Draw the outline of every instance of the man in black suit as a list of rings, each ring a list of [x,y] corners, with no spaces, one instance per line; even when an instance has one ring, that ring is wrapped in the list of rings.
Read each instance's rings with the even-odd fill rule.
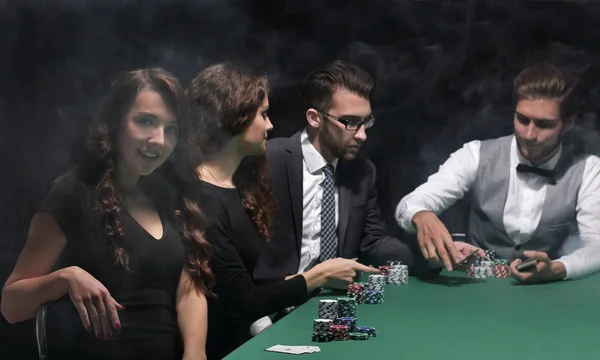
[[[336,257],[355,258],[365,264],[379,265],[388,260],[399,260],[408,265],[411,273],[424,275],[435,273],[416,248],[389,235],[379,213],[376,185],[376,170],[372,161],[357,156],[358,149],[367,138],[366,131],[376,123],[371,110],[369,98],[373,85],[373,79],[366,71],[354,65],[339,61],[335,61],[309,73],[300,85],[300,93],[306,112],[307,125],[304,130],[288,138],[275,138],[268,142],[266,155],[271,171],[273,192],[278,202],[275,232],[275,237],[265,246],[254,272],[254,278],[266,280],[305,272],[317,264],[329,261]],[[264,318],[253,325],[253,334],[270,324],[270,319]],[[467,253],[476,249],[466,243],[459,251]]]
[[[275,236],[264,249],[254,275],[258,280],[304,272],[319,263],[337,257],[358,258],[360,262],[377,266],[388,260],[400,260],[411,267],[412,273],[429,273],[428,264],[408,244],[390,236],[380,215],[377,198],[375,166],[368,159],[357,157],[358,150],[367,137],[366,131],[375,124],[369,99],[374,80],[366,71],[354,65],[339,61],[335,61],[308,74],[301,84],[300,92],[306,111],[307,127],[289,138],[276,138],[269,141],[267,147],[267,158],[271,170],[273,191],[278,203]]]

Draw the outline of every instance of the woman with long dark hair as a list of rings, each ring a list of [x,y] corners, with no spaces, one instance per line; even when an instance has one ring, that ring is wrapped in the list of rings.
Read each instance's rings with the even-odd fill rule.
[[[250,325],[258,319],[306,301],[310,292],[323,286],[334,271],[329,265],[321,264],[301,274],[293,275],[267,283],[258,283],[253,278],[253,272],[263,247],[273,235],[273,225],[276,207],[275,199],[270,189],[271,183],[270,173],[265,157],[267,134],[272,128],[268,113],[268,82],[266,77],[234,64],[224,63],[211,66],[200,72],[192,81],[187,91],[188,98],[198,137],[198,144],[202,157],[197,168],[199,179],[195,194],[205,216],[205,236],[212,246],[211,268],[215,274],[215,291],[217,299],[209,301],[209,327],[207,343],[207,353],[209,360],[220,359],[250,338]]]
[[[190,134],[189,121],[184,91],[172,75],[160,68],[126,71],[114,81],[93,125],[86,150],[80,162],[70,171],[58,179],[32,219],[27,242],[12,273],[4,286],[2,296],[2,314],[12,324],[34,317],[41,305],[48,304],[47,330],[49,359],[182,359],[201,359],[205,358],[207,315],[206,295],[211,294],[212,276],[209,266],[210,247],[203,237],[202,217],[197,204],[185,195],[195,177],[181,134]]]

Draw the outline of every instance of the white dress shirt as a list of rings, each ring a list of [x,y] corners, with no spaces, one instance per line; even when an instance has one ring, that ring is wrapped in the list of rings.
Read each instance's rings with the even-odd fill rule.
[[[438,172],[430,176],[427,181],[402,199],[396,208],[395,217],[400,226],[408,232],[416,232],[411,218],[419,211],[429,210],[439,214],[463,197],[470,189],[476,177],[480,156],[480,140],[464,144],[462,148],[451,154],[448,160],[440,167]],[[585,161],[583,177],[576,204],[577,222],[560,250],[561,257],[557,260],[562,262],[566,269],[566,280],[583,276],[600,269],[600,158],[590,154]],[[533,236],[541,217],[547,187],[545,179],[532,174],[516,173],[516,166],[520,163],[532,165],[520,154],[514,136],[511,144],[509,184],[507,198],[504,209],[503,220],[506,232],[515,244],[524,243]],[[562,146],[555,155],[539,168],[553,169],[561,155]]]
[[[323,193],[323,189],[325,177],[323,169],[328,163],[326,159],[319,153],[309,141],[306,129],[301,134],[301,146],[303,158],[303,206],[302,229],[302,240],[300,252],[300,260],[298,273],[302,273],[312,267],[317,262],[320,255],[321,235],[321,208]],[[334,187],[335,201],[335,222],[337,227],[339,220],[339,191],[337,187]],[[338,160],[337,159],[332,162],[334,169],[334,174],[337,167]]]

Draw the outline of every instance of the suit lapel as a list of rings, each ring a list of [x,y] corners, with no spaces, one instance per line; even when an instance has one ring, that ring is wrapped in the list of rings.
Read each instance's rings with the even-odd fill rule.
[[[303,192],[302,183],[303,185],[303,162],[300,137],[301,133],[297,133],[291,137],[286,148],[286,167],[291,204],[294,222],[296,246],[299,254],[300,252],[302,242]]]
[[[351,190],[348,185],[348,178],[350,174],[346,174],[346,165],[341,159],[338,164],[338,173],[336,178],[336,182],[339,190],[338,194],[339,198],[338,243],[338,255],[342,254],[343,245],[346,237],[346,233],[350,208],[351,196]]]

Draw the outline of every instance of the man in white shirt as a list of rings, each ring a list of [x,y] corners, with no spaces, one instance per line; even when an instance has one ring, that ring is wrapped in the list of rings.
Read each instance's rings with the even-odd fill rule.
[[[469,142],[453,154],[428,181],[401,200],[396,209],[396,219],[405,232],[416,232],[420,249],[425,257],[436,264],[442,262],[449,271],[458,260],[457,250],[446,228],[437,216],[467,194],[472,198],[466,241],[482,248],[495,250],[499,256],[511,260],[511,275],[524,282],[541,282],[577,278],[596,271],[600,268],[600,159],[592,155],[585,155],[563,139],[564,134],[573,126],[577,109],[577,99],[573,81],[568,73],[547,64],[538,64],[523,70],[516,78],[514,84],[514,101],[516,105],[514,120],[514,135],[490,140]],[[537,265],[531,270],[521,272],[515,267],[527,258],[537,259]]]

